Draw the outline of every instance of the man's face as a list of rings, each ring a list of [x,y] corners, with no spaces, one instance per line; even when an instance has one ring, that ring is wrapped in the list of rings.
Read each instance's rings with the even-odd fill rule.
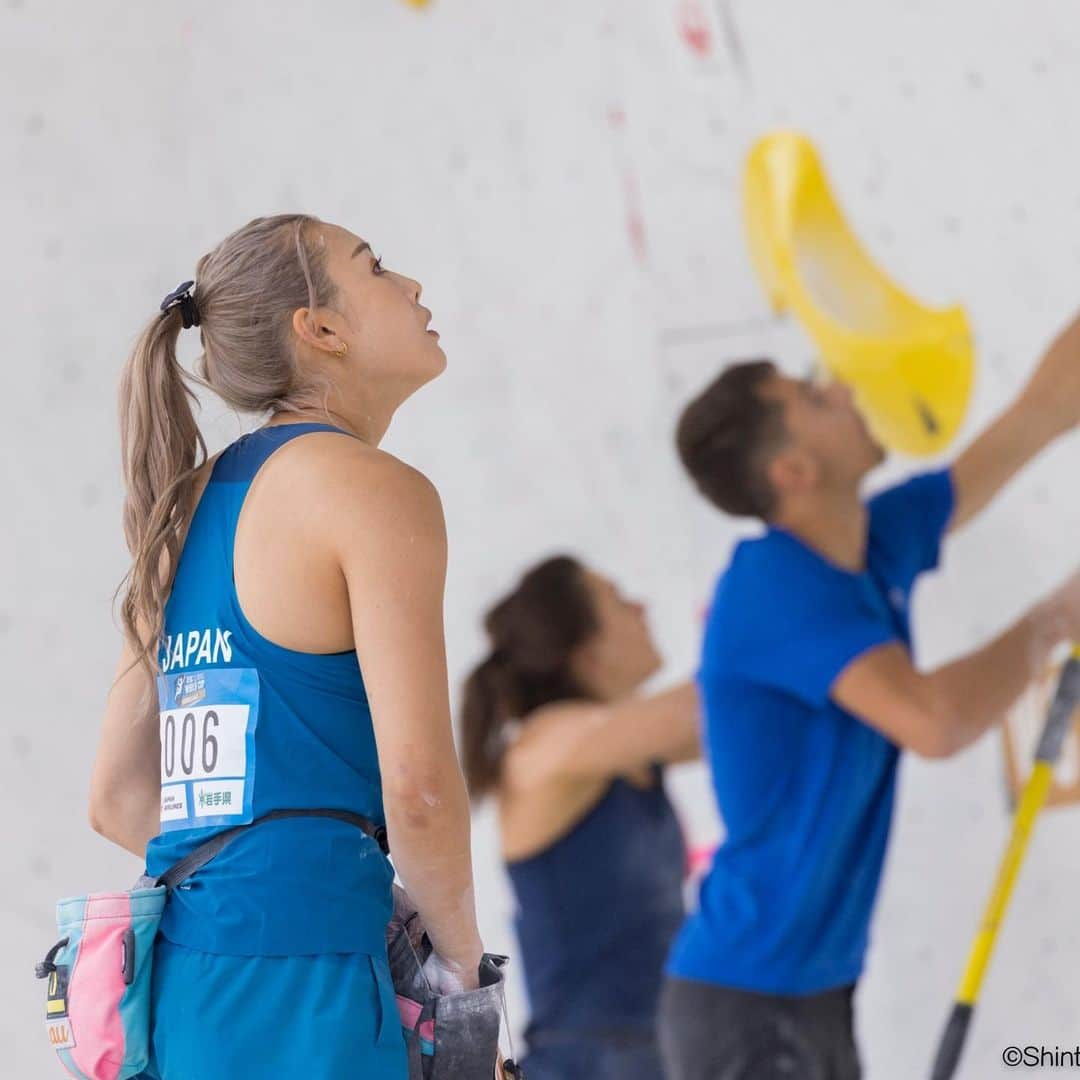
[[[840,382],[825,382],[814,378],[797,379],[777,374],[771,377],[762,388],[762,395],[781,403],[784,414],[784,424],[788,438],[780,454],[795,452],[811,463],[815,486],[837,488],[856,486],[869,471],[884,460],[886,452],[874,438],[861,415],[855,407],[851,391]]]

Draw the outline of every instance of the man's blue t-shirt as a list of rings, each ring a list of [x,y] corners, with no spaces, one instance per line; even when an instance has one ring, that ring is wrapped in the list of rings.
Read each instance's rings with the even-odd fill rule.
[[[899,750],[890,740],[829,699],[837,676],[858,656],[883,643],[898,642],[910,648],[909,601],[918,574],[937,567],[940,543],[953,511],[953,487],[947,471],[919,476],[870,500],[866,570],[852,573],[831,563],[790,534],[778,529],[739,544],[718,584],[707,622],[699,680],[705,710],[705,744],[726,836],[701,887],[699,908],[682,927],[668,959],[669,975],[764,993],[806,995],[854,983],[862,971],[872,910],[880,879],[893,809]]]

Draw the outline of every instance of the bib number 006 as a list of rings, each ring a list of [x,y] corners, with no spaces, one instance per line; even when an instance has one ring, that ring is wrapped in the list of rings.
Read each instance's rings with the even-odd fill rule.
[[[251,819],[254,776],[254,730],[258,712],[258,675],[251,669],[218,669],[179,675],[159,682],[161,803],[160,816],[162,830],[202,828],[223,824],[235,824]]]
[[[161,766],[162,784],[216,777],[241,777],[245,776],[246,752],[245,740],[249,707],[244,705],[214,705],[204,707],[170,710],[160,713]]]
[[[184,777],[190,777],[195,773],[196,765],[201,765],[201,775],[213,774],[219,759],[219,742],[215,732],[220,726],[220,716],[215,709],[207,709],[203,712],[201,728],[194,711],[187,711],[179,722],[173,713],[166,714],[161,726],[162,776],[165,781],[173,779],[177,774],[177,766]]]

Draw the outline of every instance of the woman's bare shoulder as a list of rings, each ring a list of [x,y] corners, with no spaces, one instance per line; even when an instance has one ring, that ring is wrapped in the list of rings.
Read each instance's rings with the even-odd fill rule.
[[[355,438],[332,432],[315,432],[289,445],[290,453],[281,457],[271,481],[277,492],[288,492],[291,502],[302,504],[306,513],[317,514],[326,525],[351,527],[359,523],[387,519],[388,523],[417,528],[441,527],[443,515],[441,502],[434,484],[419,470],[386,451]]]
[[[335,482],[358,474],[383,473],[391,480],[408,478],[430,483],[422,472],[384,449],[342,432],[328,431],[310,432],[289,443],[275,454],[272,460],[294,472],[304,472],[312,482]]]

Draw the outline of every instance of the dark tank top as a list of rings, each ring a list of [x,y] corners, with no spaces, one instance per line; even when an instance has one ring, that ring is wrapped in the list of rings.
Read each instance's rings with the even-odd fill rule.
[[[536,856],[506,864],[517,904],[516,923],[531,1014],[529,1034],[538,1039],[545,1033],[652,1032],[666,952],[684,917],[682,884],[687,857],[681,827],[665,791],[661,769],[656,768],[654,785],[645,790],[617,778],[597,804],[564,836]]]

